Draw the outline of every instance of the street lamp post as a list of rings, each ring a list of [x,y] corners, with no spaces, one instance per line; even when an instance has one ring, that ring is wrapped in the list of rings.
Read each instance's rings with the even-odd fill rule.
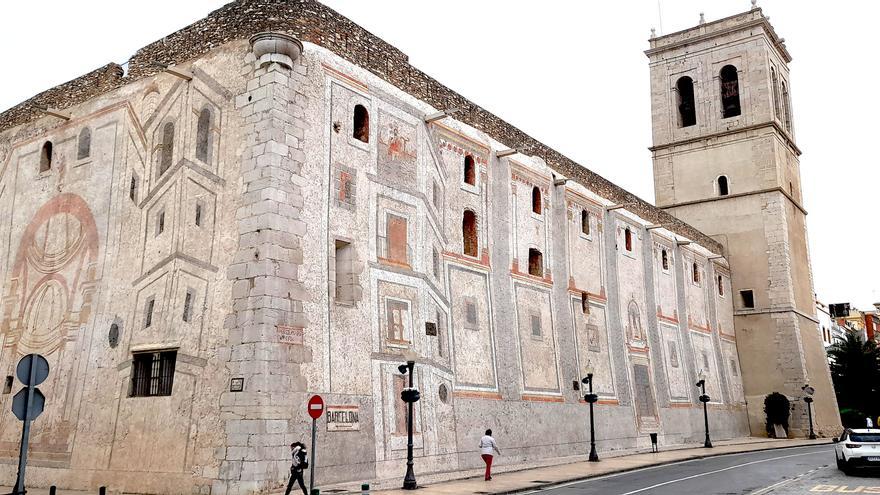
[[[397,367],[401,374],[409,374],[409,386],[402,391],[401,398],[408,405],[407,416],[407,433],[408,437],[407,450],[407,469],[403,485],[403,489],[408,490],[416,490],[417,484],[413,467],[414,463],[413,448],[413,439],[414,403],[420,400],[420,392],[414,388],[414,371],[415,361],[410,358],[406,363]]]
[[[588,369],[588,373],[586,377],[582,379],[582,383],[588,386],[588,393],[584,395],[584,399],[589,405],[590,437],[590,446],[591,446],[588,460],[591,462],[599,462],[599,458],[596,450],[594,420],[594,404],[598,401],[598,396],[593,393],[593,376],[592,369]]]
[[[701,394],[699,397],[699,401],[703,403],[704,415],[705,435],[704,448],[711,448],[713,447],[710,439],[708,417],[707,404],[710,400],[710,396],[706,395],[705,388],[705,379],[701,378],[696,384],[696,386],[701,388]]]
[[[814,400],[812,396],[815,392],[815,389],[807,384],[801,388],[806,394],[803,400],[807,405],[808,410],[809,428],[809,433],[808,438],[812,440],[817,438],[814,432],[812,417],[811,405]]]

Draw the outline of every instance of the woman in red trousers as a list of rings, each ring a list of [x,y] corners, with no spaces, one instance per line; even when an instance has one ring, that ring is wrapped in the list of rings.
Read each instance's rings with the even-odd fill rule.
[[[493,460],[493,454],[496,453],[501,456],[501,453],[492,435],[492,429],[488,429],[483,437],[481,438],[479,447],[481,452],[481,456],[484,461],[486,466],[485,475],[485,480],[488,481],[492,479],[491,474],[491,468]]]

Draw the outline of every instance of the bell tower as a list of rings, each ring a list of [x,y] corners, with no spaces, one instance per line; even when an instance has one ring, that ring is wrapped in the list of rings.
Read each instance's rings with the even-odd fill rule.
[[[735,330],[752,435],[765,435],[764,397],[773,392],[785,394],[794,405],[789,427],[792,435],[805,434],[809,428],[803,389],[807,383],[814,388],[813,418],[817,434],[838,434],[840,419],[815,310],[799,165],[800,150],[796,144],[789,93],[789,51],[753,0],[752,10],[711,22],[703,22],[690,29],[651,38],[649,51],[653,132],[653,170],[657,205],[723,243],[732,272],[732,298]]]

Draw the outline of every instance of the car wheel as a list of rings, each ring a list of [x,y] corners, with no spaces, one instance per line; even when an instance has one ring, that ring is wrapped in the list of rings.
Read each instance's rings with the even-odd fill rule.
[[[836,455],[835,455],[837,467],[839,470],[844,471],[845,469],[845,463]]]

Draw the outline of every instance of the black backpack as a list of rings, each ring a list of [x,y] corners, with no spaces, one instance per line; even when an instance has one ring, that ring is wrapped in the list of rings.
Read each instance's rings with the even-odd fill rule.
[[[303,447],[297,454],[300,462],[298,468],[304,470],[308,468],[309,466],[308,458],[306,450]]]

